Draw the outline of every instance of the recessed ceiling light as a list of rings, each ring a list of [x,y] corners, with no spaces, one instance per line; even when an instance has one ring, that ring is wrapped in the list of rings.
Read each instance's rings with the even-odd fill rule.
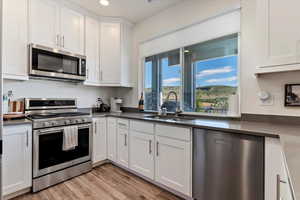
[[[110,2],[108,1],[110,0],[99,0],[99,3],[104,6],[108,6]]]

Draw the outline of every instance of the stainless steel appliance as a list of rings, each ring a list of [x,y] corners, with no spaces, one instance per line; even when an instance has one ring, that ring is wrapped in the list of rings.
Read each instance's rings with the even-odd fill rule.
[[[263,137],[259,137],[240,134],[234,134],[208,130],[196,129],[193,135],[193,198],[196,200],[250,200],[264,200],[264,141]]]
[[[30,56],[29,61],[30,61],[29,66],[29,75],[32,77],[45,77],[53,79],[63,79],[79,81],[84,81],[86,78],[86,57],[81,55],[77,55],[56,49],[45,47],[40,45],[30,44],[29,47],[30,48],[29,53]]]
[[[121,106],[123,102],[123,99],[118,97],[112,97],[110,100],[111,112],[115,112],[119,113],[123,112],[121,110]]]
[[[25,112],[28,118],[32,120],[33,124],[33,192],[36,192],[55,184],[87,172],[92,169],[91,159],[92,143],[92,120],[90,114],[77,111],[77,106],[76,99],[25,99]],[[69,126],[76,126],[78,130],[78,145],[73,149],[67,151],[63,150],[63,136],[65,128]]]

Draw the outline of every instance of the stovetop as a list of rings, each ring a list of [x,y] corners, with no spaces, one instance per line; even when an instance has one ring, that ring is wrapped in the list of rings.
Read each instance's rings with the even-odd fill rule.
[[[91,113],[81,112],[74,112],[54,113],[49,113],[45,112],[47,113],[38,113],[27,115],[28,119],[32,120],[33,124],[33,129],[49,128],[63,126],[70,126],[87,123],[91,123],[92,122],[92,118],[90,114]]]

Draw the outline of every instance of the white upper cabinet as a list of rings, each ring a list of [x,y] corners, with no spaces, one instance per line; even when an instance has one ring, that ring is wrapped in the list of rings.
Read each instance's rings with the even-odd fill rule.
[[[258,28],[257,32],[258,36],[258,49],[261,49],[257,72],[266,72],[287,71],[296,69],[300,70],[300,32],[299,23],[300,13],[298,8],[300,7],[300,1],[296,0],[279,1],[263,0],[257,0],[257,20]]]
[[[84,16],[78,12],[63,6],[57,2],[52,0],[30,0],[29,19],[30,33],[30,42],[36,44],[54,48],[59,48],[66,51],[73,53],[80,54],[84,54]]]
[[[85,30],[85,51],[87,59],[87,79],[85,83],[87,85],[99,85],[100,83],[100,50],[99,52],[100,45],[100,41],[99,43],[100,37],[100,27],[99,22],[95,19],[86,16],[85,21],[85,25],[86,23]]]
[[[130,63],[131,41],[131,26],[125,23],[117,22],[101,22],[100,29],[100,73],[101,83],[104,85],[130,87]]]
[[[84,53],[84,16],[81,14],[70,9],[65,7],[61,7],[61,24],[60,22],[61,28],[60,26],[61,34],[61,44],[63,49],[69,52],[77,53],[83,55]]]
[[[28,66],[27,62],[28,56],[28,45],[27,47],[28,39],[27,35],[28,30],[27,26],[28,24],[27,20],[28,12],[28,0],[3,0],[3,21],[2,50],[2,63],[3,75],[4,79],[28,80],[27,70]]]
[[[100,43],[101,47],[100,51],[101,69],[101,74],[102,72],[101,79],[102,83],[117,84],[121,83],[120,82],[120,75],[121,59],[120,61],[121,55],[121,27],[120,23],[106,23],[102,22],[100,28],[101,32],[100,37]]]
[[[49,47],[55,48],[60,47],[59,21],[59,8],[58,4],[54,1],[50,0],[30,0],[29,18],[30,24],[29,22],[30,38],[31,43],[37,44]]]

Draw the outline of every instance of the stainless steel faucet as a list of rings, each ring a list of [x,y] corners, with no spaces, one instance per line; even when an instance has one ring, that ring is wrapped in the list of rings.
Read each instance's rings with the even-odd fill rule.
[[[167,96],[166,99],[166,101],[169,101],[170,96],[173,94],[175,96],[176,104],[176,109],[175,114],[177,118],[179,114],[182,113],[181,108],[180,110],[180,105],[178,105],[178,96],[176,92],[174,91],[170,91]],[[164,112],[161,114],[166,115],[166,111],[168,110],[162,108],[162,105],[161,108]]]

